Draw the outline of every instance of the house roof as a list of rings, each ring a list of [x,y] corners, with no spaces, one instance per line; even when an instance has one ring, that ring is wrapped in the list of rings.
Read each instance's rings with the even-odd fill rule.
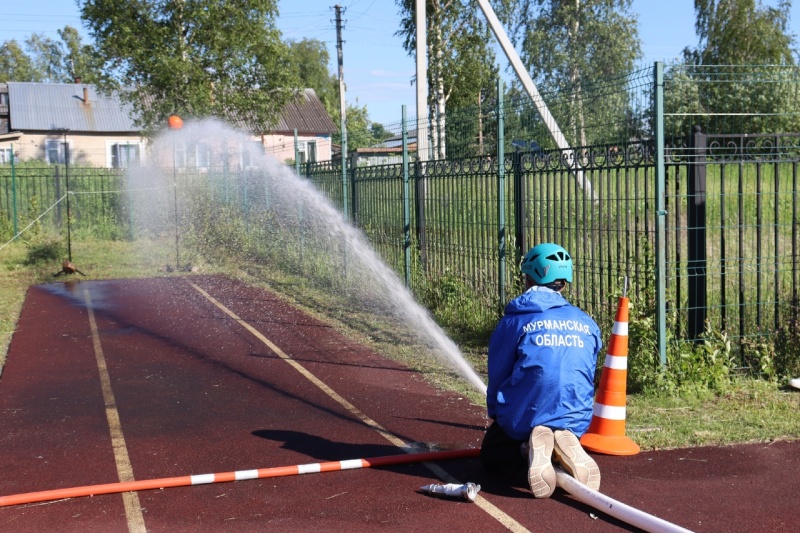
[[[73,132],[98,133],[137,133],[141,130],[134,125],[132,106],[121,101],[116,94],[108,96],[98,92],[93,84],[59,84],[24,82],[8,82],[9,106],[9,130],[26,131],[47,131],[67,129]],[[270,133],[292,133],[296,128],[299,134],[331,134],[338,131],[313,89],[304,89],[284,107],[279,122]],[[240,122],[239,126],[248,129],[247,125]]]
[[[24,82],[8,82],[9,106],[9,126],[11,130],[46,131],[65,129],[75,132],[95,133],[100,132],[127,132],[136,133],[140,130],[135,127],[131,115],[132,107],[128,104],[122,103],[116,95],[106,96],[100,94],[91,84],[59,84]]]
[[[285,105],[278,120],[277,124],[264,133],[288,135],[292,135],[295,129],[300,134],[329,135],[338,131],[338,127],[336,127],[313,89],[307,88],[297,92],[296,96]],[[231,121],[236,127],[253,132],[260,133],[250,120],[246,117],[236,117]]]
[[[297,97],[289,102],[282,111],[280,120],[273,130],[274,133],[292,133],[296,128],[299,133],[316,133],[331,134],[339,130],[336,127],[313,89],[305,89],[298,93]]]

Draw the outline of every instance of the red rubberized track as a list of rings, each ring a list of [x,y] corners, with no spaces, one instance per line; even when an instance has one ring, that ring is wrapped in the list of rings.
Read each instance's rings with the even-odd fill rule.
[[[218,276],[110,281],[73,281],[30,288],[0,382],[0,496],[119,481],[85,294],[89,294],[101,344],[133,478],[140,480],[396,455],[403,451],[309,380],[190,285],[197,284],[369,419],[405,442],[432,449],[477,448],[486,423],[484,407],[429,386],[414,372],[340,336],[336,331],[292,307],[270,293]],[[506,528],[478,504],[421,494],[418,487],[441,481],[423,462],[364,469],[137,492],[146,531],[427,531],[438,529],[500,531]],[[601,491],[615,499],[694,531],[782,531],[794,529],[800,485],[800,444],[794,441],[741,446],[649,452],[627,457],[595,456],[603,474]],[[559,490],[550,500],[534,500],[525,486],[513,486],[484,472],[475,458],[460,458],[435,463],[458,481],[481,484],[480,496],[527,530],[620,531],[632,528],[582,504]],[[0,508],[0,531],[133,531],[120,493]]]

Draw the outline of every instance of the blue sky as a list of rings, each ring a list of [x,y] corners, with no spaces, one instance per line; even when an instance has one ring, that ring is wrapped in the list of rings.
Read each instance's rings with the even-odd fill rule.
[[[336,38],[334,5],[339,4],[344,8],[343,51],[344,75],[347,86],[346,98],[349,103],[367,106],[371,120],[389,125],[400,121],[402,105],[406,105],[410,117],[415,114],[415,89],[410,83],[415,71],[414,60],[403,50],[401,40],[395,34],[399,24],[398,9],[394,0],[279,0],[280,15],[278,25],[285,37],[292,39],[313,38],[327,43],[331,58],[331,72],[336,72]],[[638,15],[644,63],[677,58],[684,47],[698,44],[694,28],[693,0],[633,0],[632,11]],[[21,42],[36,31],[54,39],[58,37],[56,31],[66,25],[78,28],[85,37],[75,0],[0,0],[0,42],[15,39]],[[800,0],[792,7],[791,32],[797,35],[800,31]],[[498,53],[502,70],[508,65],[505,57]],[[777,5],[777,0],[761,0],[764,5]]]

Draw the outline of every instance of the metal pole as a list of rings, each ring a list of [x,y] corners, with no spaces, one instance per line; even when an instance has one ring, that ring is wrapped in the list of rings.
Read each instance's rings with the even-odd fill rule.
[[[428,128],[426,123],[428,83],[427,76],[427,61],[426,0],[415,0],[416,53],[416,99],[417,127],[416,131],[417,147],[417,160],[424,163],[429,160]]]
[[[574,155],[569,144],[551,113],[515,49],[503,28],[488,0],[478,0],[478,4],[505,54],[521,83],[527,92],[538,113],[548,130],[554,142],[559,149],[564,150],[566,155]],[[578,157],[574,157],[575,177],[579,186],[594,200],[591,182],[586,179],[579,167]]]
[[[14,152],[13,143],[11,143],[10,165],[11,165],[12,190],[13,212],[13,235],[16,237],[18,234],[18,224],[17,201],[16,185],[15,164]]]
[[[72,262],[71,249],[71,219],[70,196],[69,173],[69,161],[70,157],[69,148],[67,140],[67,132],[70,130],[63,130],[64,143],[65,165],[66,200],[67,204],[67,233],[68,255],[68,260]]]
[[[655,90],[654,109],[655,134],[656,208],[656,233],[655,237],[656,259],[656,316],[658,333],[657,338],[659,357],[661,366],[665,367],[667,362],[666,347],[666,234],[665,185],[665,147],[664,124],[664,85],[663,62],[655,62],[654,73]]]
[[[342,210],[345,218],[348,218],[348,188],[347,161],[346,157],[348,149],[347,144],[346,108],[345,89],[343,66],[343,56],[342,23],[341,16],[343,8],[338,4],[334,6],[336,13],[337,47],[339,85],[341,146],[341,168],[342,190]]]
[[[688,325],[687,332],[689,339],[697,343],[701,341],[705,328],[707,299],[706,260],[706,137],[699,126],[695,126],[690,137],[691,161],[687,175],[687,203],[688,307]]]
[[[505,191],[504,133],[504,114],[503,83],[502,79],[498,79],[497,84],[497,165],[498,221],[498,294],[499,300],[498,310],[501,314],[506,302],[506,288],[505,284],[506,272],[506,260]]]
[[[410,207],[409,163],[408,146],[407,117],[406,106],[402,105],[402,157],[403,179],[403,220],[404,242],[404,255],[405,281],[406,287],[411,287],[411,254]]]
[[[299,151],[298,134],[296,127],[293,131],[294,135],[294,149],[295,171],[298,176],[300,175]]]
[[[177,188],[177,167],[176,150],[175,131],[172,135],[173,147],[173,189],[175,229],[175,236],[176,258],[175,269],[179,271],[179,218],[178,211]]]
[[[304,248],[303,214],[303,199],[302,195],[298,197],[298,223],[299,245],[300,268],[301,272],[305,273]],[[295,127],[294,131],[295,169],[296,174],[300,176],[299,150],[299,146],[297,129]]]

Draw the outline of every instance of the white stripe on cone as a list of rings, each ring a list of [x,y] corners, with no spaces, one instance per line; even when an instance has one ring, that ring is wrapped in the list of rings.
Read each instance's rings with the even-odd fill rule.
[[[607,354],[605,359],[604,366],[607,368],[619,370],[627,370],[627,356],[618,356]]]
[[[609,420],[626,420],[626,407],[611,406],[595,403],[593,409],[593,415]]]
[[[619,322],[615,321],[613,326],[612,333],[614,335],[628,337],[628,322]]]

